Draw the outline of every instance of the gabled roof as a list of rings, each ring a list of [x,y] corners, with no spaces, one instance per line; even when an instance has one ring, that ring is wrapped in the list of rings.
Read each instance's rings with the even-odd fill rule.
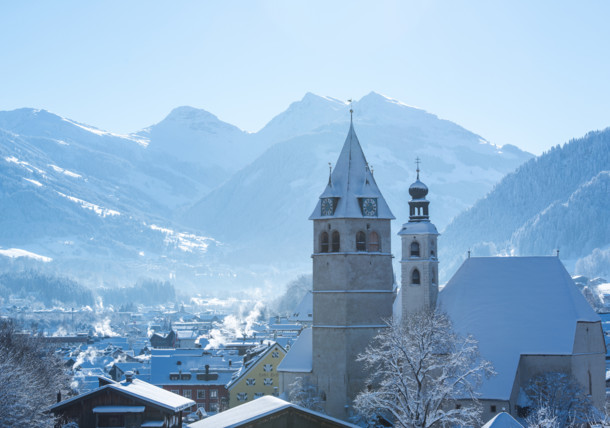
[[[523,426],[509,414],[505,412],[501,412],[485,424],[482,428],[523,428]]]
[[[105,385],[99,387],[94,390],[71,398],[55,404],[48,409],[52,411],[59,411],[60,409],[107,389],[113,390],[126,395],[138,401],[174,412],[180,411],[195,405],[194,401],[168,391],[138,379],[134,379],[130,382],[117,382],[104,378]]]
[[[265,396],[194,423],[189,426],[193,428],[225,428],[243,426],[249,422],[253,422],[261,418],[272,415],[276,413],[291,409],[314,416],[321,420],[331,422],[330,426],[356,428],[357,426],[293,404],[272,396]]]
[[[384,219],[391,219],[395,218],[376,184],[353,127],[353,123],[350,123],[349,131],[343,147],[326,188],[322,194],[309,220],[332,218],[364,218],[359,203],[359,198],[377,198],[377,218]],[[321,198],[339,198],[333,216],[321,216]]]
[[[313,321],[313,292],[308,290],[299,303],[295,309],[293,315],[289,318],[297,321],[304,322]]]
[[[484,381],[480,389],[483,398],[509,400],[521,355],[569,355],[573,353],[575,334],[578,321],[600,322],[600,318],[589,305],[575,285],[558,257],[473,257],[467,259],[439,294],[439,308],[450,316],[456,332],[463,335],[470,334],[479,342],[479,350],[482,357],[492,362],[498,374]]]
[[[243,364],[239,371],[232,376],[234,376],[226,385],[226,387],[229,391],[233,387],[248,373],[261,361],[277,346],[286,356],[286,352],[284,348],[276,342],[271,342],[267,347],[267,349],[261,351],[257,354],[251,359]],[[256,352],[256,349],[250,351]]]

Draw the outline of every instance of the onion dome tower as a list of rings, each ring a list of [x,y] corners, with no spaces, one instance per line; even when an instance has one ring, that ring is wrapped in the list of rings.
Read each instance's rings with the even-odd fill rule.
[[[429,202],[426,198],[429,189],[420,179],[419,158],[417,158],[417,179],[409,188],[409,193],[412,198],[409,202],[410,214],[408,223],[403,224],[400,234],[402,243],[401,274],[401,288],[398,298],[399,307],[395,316],[406,316],[410,313],[435,308],[438,295],[438,276],[437,239],[439,234],[434,224],[429,221]]]

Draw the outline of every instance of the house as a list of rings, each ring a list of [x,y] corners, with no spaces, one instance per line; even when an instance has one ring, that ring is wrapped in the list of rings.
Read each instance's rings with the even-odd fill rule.
[[[550,371],[568,373],[576,379],[597,408],[603,408],[605,397],[605,343],[600,319],[577,288],[558,257],[472,257],[467,259],[439,294],[439,308],[448,314],[456,331],[463,335],[471,335],[477,340],[481,356],[493,364],[497,375],[483,381],[479,391],[484,408],[483,419],[489,419],[503,408],[514,416],[524,415],[528,410],[523,407],[523,390],[531,377]]]
[[[124,382],[116,382],[107,378],[99,377],[99,387],[89,392],[68,399],[52,406],[48,409],[60,418],[62,422],[75,421],[80,428],[115,427],[128,427],[132,428],[147,427],[178,428],[182,427],[182,421],[183,411],[193,406],[195,402],[191,400],[135,378],[129,373]]]
[[[234,427],[279,428],[356,428],[357,426],[293,404],[272,396],[266,396],[200,421],[190,424],[190,428],[225,428]]]
[[[176,333],[172,330],[168,334],[164,335],[154,333],[150,338],[150,343],[153,348],[176,348],[177,337]]]
[[[222,351],[184,350],[155,350],[151,357],[151,383],[164,389],[183,396],[194,401],[194,406],[189,410],[194,411],[201,408],[207,413],[213,414],[228,408],[229,394],[226,384],[230,382],[233,376],[242,366],[241,357],[234,351]]]
[[[226,385],[229,392],[229,408],[233,408],[240,405],[266,395],[279,395],[279,379],[277,368],[286,354],[285,348],[274,342],[268,342],[248,351],[245,356],[242,368],[234,374],[232,380]]]

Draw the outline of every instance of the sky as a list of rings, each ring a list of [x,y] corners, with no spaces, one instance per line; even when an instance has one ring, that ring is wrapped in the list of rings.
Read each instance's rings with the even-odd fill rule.
[[[593,130],[610,127],[610,2],[603,0],[581,2],[555,1],[432,0],[420,1],[164,1],[138,0],[122,1],[0,1],[0,111],[26,107],[40,108],[116,133],[134,132],[162,120],[173,108],[184,105],[202,108],[247,131],[255,132],[307,92],[343,99],[357,99],[374,90],[457,123],[498,145],[513,144],[536,154]]]

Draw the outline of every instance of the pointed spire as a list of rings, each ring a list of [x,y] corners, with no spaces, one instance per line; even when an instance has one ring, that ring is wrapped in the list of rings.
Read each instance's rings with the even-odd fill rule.
[[[309,219],[326,218],[321,213],[321,199],[332,198],[337,202],[334,217],[340,218],[362,218],[361,199],[366,198],[376,199],[377,209],[376,218],[390,219],[394,218],[376,183],[361,147],[354,129],[353,120],[350,120],[349,131],[339,157],[335,163],[327,187],[321,195],[316,208]]]
[[[332,187],[332,166],[331,162],[328,162],[329,168],[329,175],[328,186]]]

